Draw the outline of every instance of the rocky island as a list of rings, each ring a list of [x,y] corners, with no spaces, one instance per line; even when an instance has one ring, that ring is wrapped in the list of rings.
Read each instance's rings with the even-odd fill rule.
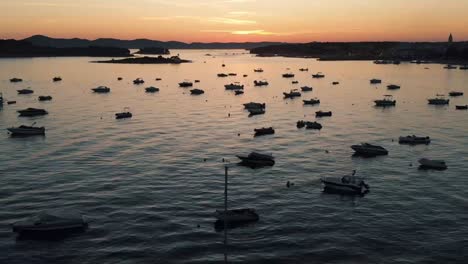
[[[185,60],[181,59],[177,56],[173,56],[168,58],[166,58],[162,56],[154,57],[150,57],[146,56],[144,57],[136,57],[120,59],[116,60],[116,59],[101,61],[93,61],[96,63],[105,63],[126,64],[173,64],[188,63],[192,61],[188,60]]]

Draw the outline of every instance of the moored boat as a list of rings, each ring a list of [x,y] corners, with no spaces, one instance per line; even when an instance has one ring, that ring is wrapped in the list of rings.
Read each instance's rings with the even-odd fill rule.
[[[449,96],[455,97],[459,96],[463,96],[464,93],[463,92],[455,91],[451,91],[450,93],[449,91]]]
[[[281,77],[286,78],[293,78],[295,75],[292,73],[286,73],[281,75],[283,76]]]
[[[254,68],[254,72],[263,72],[264,70],[260,68],[256,68],[255,70]]]
[[[324,187],[324,192],[331,193],[341,194],[358,195],[362,195],[368,192],[370,187],[366,182],[365,184],[364,178],[355,176],[355,170],[351,175],[347,175],[342,177],[327,177],[321,178],[321,182],[323,183]]]
[[[312,99],[306,100],[303,100],[304,105],[311,105],[320,104],[320,100],[316,98]]]
[[[247,111],[248,109],[249,113],[250,116],[257,115],[265,114],[265,109],[263,108],[248,108]]]
[[[242,209],[231,209],[226,211],[226,212],[222,210],[216,210],[215,215],[215,216],[218,220],[219,221],[223,222],[225,221],[229,223],[249,222],[258,221],[260,216],[256,213],[255,209],[249,208],[244,208]]]
[[[444,69],[457,69],[457,67],[449,64],[445,66],[444,65]]]
[[[356,155],[369,156],[375,156],[384,155],[388,155],[388,151],[384,148],[380,146],[368,144],[369,143],[363,143],[359,145],[352,145],[351,147],[355,152]]]
[[[332,85],[338,85],[340,83],[338,81],[334,81],[333,83],[332,81]]]
[[[62,81],[62,78],[57,76],[58,77],[54,77],[53,80],[52,78],[53,82],[57,82]]]
[[[38,99],[40,101],[48,101],[52,100],[52,96],[39,96]]]
[[[312,78],[323,78],[326,76],[320,72],[319,72],[315,74],[312,74]]]
[[[323,126],[319,123],[315,121],[313,122],[311,122],[307,121],[306,123],[305,121],[305,125],[306,129],[312,129],[321,130]]]
[[[30,126],[28,126],[22,125],[18,127],[11,127],[6,129],[11,133],[12,136],[25,136],[40,135],[44,135],[45,133],[45,128],[43,127],[34,127],[35,123],[34,123]]]
[[[244,94],[244,91],[242,90],[235,90],[235,95],[239,95]]]
[[[117,119],[132,118],[132,116],[133,116],[131,112],[130,112],[128,107],[125,107],[123,112],[117,113],[115,114],[115,118]]]
[[[302,120],[298,120],[296,124],[297,128],[301,128],[305,127],[306,123],[306,122]]]
[[[370,82],[372,84],[379,84],[383,82],[379,79],[371,79]]]
[[[396,104],[396,100],[392,100],[392,96],[390,95],[385,95],[383,99],[375,100],[374,101],[376,107],[384,107],[395,106]]]
[[[179,83],[179,87],[185,87],[183,88],[188,87],[192,87],[193,85],[193,83],[191,82],[186,81]]]
[[[413,135],[409,135],[407,136],[400,136],[399,139],[399,143],[402,144],[408,144],[412,145],[423,144],[428,144],[431,142],[430,137],[426,136],[427,137],[420,137]]]
[[[308,71],[308,68],[300,68],[299,71]]]
[[[248,103],[243,104],[244,108],[246,109],[263,108],[263,109],[267,106],[265,105],[267,104],[263,103],[250,102]]]
[[[232,83],[225,85],[225,89],[228,90],[240,90],[244,88],[244,85],[239,84],[241,83],[236,82],[234,83]]]
[[[17,90],[18,94],[30,94],[34,93],[34,91],[30,89],[19,89],[21,90]]]
[[[200,89],[194,89],[190,90],[191,94],[194,95],[199,95],[204,94],[204,90]]]
[[[30,108],[25,109],[16,111],[21,115],[19,116],[25,116],[29,117],[36,116],[45,115],[49,113],[46,110],[42,109]]]
[[[65,213],[61,212],[43,212],[35,216],[34,216],[24,221],[17,222],[12,225],[12,231],[21,235],[32,234],[42,235],[46,236],[51,234],[69,232],[76,230],[83,230],[87,228],[88,224],[82,215],[74,212]]]
[[[22,82],[23,80],[19,78],[11,78],[10,81],[11,82],[13,83]]]
[[[160,89],[156,87],[150,86],[151,87],[146,87],[145,90],[145,92],[150,93],[160,92],[159,91]]]
[[[283,92],[284,96],[284,98],[289,98],[291,99],[295,97],[300,97],[301,95],[301,93],[296,89],[291,89],[289,93],[285,92]]]
[[[456,110],[468,110],[468,105],[456,105]]]
[[[272,166],[275,164],[275,160],[273,156],[268,154],[260,153],[256,152],[252,152],[246,156],[238,155],[237,156],[241,161],[241,165],[256,166]]]
[[[387,86],[387,89],[392,90],[400,89],[401,87],[398,85],[391,84]]]
[[[440,170],[444,170],[448,168],[444,160],[433,160],[425,158],[422,158],[417,161],[420,163],[420,168],[423,169],[431,169]]]
[[[433,105],[448,105],[450,100],[448,99],[446,99],[442,96],[444,95],[437,95],[437,97],[435,98],[428,99],[428,104]]]
[[[259,80],[261,81],[254,80],[254,86],[267,86],[269,83],[266,81]]]
[[[275,133],[275,129],[274,131],[273,127],[267,127],[269,128],[264,128],[254,129],[255,135],[255,136],[259,136],[273,134]]]
[[[110,88],[105,86],[100,86],[96,88],[93,88],[92,90],[93,92],[98,93],[108,93],[110,92]]]
[[[332,115],[332,111],[317,111],[316,113],[316,117],[331,117]]]
[[[137,85],[142,84],[145,82],[142,78],[138,78],[134,80],[133,79],[133,83]]]
[[[313,89],[313,87],[306,86],[302,86],[304,87],[301,87],[301,91],[306,92],[314,90]]]

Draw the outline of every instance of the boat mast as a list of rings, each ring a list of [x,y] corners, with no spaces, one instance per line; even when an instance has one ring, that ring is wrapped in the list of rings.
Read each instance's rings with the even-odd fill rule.
[[[228,202],[227,198],[228,184],[228,167],[226,164],[225,169],[225,182],[224,201],[224,224],[224,243],[225,249],[224,258],[224,262],[227,263],[227,214]]]

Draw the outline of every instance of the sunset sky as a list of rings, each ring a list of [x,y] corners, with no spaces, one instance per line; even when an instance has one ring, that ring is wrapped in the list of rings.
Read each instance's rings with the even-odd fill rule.
[[[387,40],[410,41],[445,41],[449,33],[453,33],[456,41],[468,40],[468,0],[290,0],[286,1],[266,0],[94,0],[0,0],[0,38],[11,38],[20,39],[39,34],[55,37],[68,38],[74,37],[92,39],[104,37],[125,39],[146,38],[165,41],[172,40],[188,42],[274,41],[297,42],[324,41],[374,41]]]

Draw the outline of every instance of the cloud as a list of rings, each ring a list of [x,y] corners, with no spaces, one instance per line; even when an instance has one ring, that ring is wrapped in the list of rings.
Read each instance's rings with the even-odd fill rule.
[[[232,12],[228,12],[228,16],[236,16],[234,17],[248,16],[255,15],[255,12],[243,11],[230,11]]]
[[[244,25],[255,24],[258,22],[251,20],[244,20],[228,18],[220,17],[211,17],[213,18],[208,18],[207,21],[215,23],[227,24],[232,25]]]
[[[201,30],[201,32],[214,33],[228,33],[234,35],[281,35],[280,33],[276,33],[267,31],[261,29],[251,30],[213,30],[207,29],[209,30]]]

